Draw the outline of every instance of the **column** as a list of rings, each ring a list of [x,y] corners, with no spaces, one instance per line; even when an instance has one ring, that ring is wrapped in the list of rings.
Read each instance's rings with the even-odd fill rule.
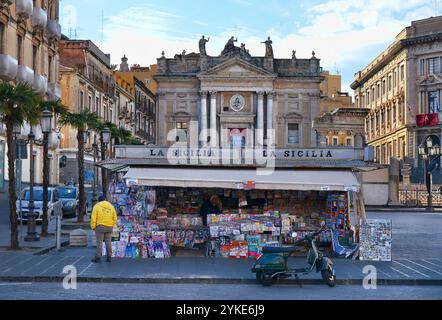
[[[275,137],[273,131],[273,103],[274,93],[275,92],[271,91],[267,93],[267,112],[266,116],[267,122],[267,142],[269,146],[274,145],[275,141]]]
[[[258,98],[257,113],[257,128],[255,136],[256,136],[256,145],[258,146],[262,146],[263,144],[264,123],[264,92],[262,91],[258,91],[257,94]]]
[[[210,94],[211,98],[210,105],[210,135],[211,137],[210,142],[210,146],[213,147],[217,147],[218,145],[217,123],[217,107],[216,102],[217,92],[215,91],[211,91]]]
[[[200,128],[201,132],[200,133],[200,142],[202,146],[205,146],[207,142],[207,91],[202,91],[200,92],[201,98],[200,119],[201,123]]]

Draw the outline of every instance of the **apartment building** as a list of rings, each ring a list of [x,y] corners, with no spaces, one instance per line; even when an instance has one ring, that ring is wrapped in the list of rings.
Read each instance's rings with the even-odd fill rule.
[[[62,94],[62,103],[68,107],[70,112],[80,112],[85,109],[95,112],[101,120],[118,124],[118,116],[116,106],[116,85],[112,73],[110,59],[110,55],[103,53],[91,40],[72,40],[65,37],[60,41],[60,71]],[[62,130],[62,137],[60,153],[67,157],[67,166],[60,171],[60,181],[63,182],[72,178],[78,181],[77,148],[76,130],[65,126]],[[86,183],[93,183],[93,151],[85,153],[85,167]],[[94,138],[91,134],[85,148],[90,149]]]
[[[0,0],[0,81],[7,81],[15,84],[21,82],[28,83],[47,99],[57,100],[61,97],[61,93],[58,76],[59,62],[59,41],[61,37],[61,27],[59,23],[59,0]],[[58,184],[58,160],[59,154],[57,150],[59,143],[59,136],[57,128],[50,136],[49,147],[50,169],[50,184]],[[42,147],[36,146],[34,150],[35,164],[35,180],[37,184],[42,182],[43,152]],[[5,130],[4,124],[0,124],[0,162],[7,163],[6,155]],[[21,179],[25,182],[29,182],[29,145],[27,159],[23,159],[23,175]],[[8,175],[7,166],[3,165],[0,169],[0,190],[5,179]],[[30,130],[29,124],[22,127],[22,134],[20,138],[25,138]],[[37,140],[43,138],[40,128],[34,128]],[[54,117],[54,129],[56,120]]]
[[[354,91],[356,107],[371,109],[365,121],[367,143],[374,147],[376,161],[383,164],[388,164],[392,156],[411,162],[415,168],[420,166],[420,161],[418,155],[418,146],[423,143],[430,134],[440,140],[442,132],[442,126],[440,110],[440,91],[442,87],[442,17],[438,16],[413,22],[398,34],[392,44],[362,70],[357,72],[352,87]]]

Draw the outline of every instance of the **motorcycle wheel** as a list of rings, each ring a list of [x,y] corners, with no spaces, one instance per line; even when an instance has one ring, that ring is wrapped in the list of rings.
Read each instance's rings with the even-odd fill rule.
[[[335,286],[335,282],[336,278],[330,270],[324,270],[320,272],[322,273],[321,274],[323,279],[329,287],[333,287]]]
[[[276,279],[270,275],[265,273],[261,271],[258,271],[256,274],[256,278],[258,282],[264,286],[269,286],[273,285],[276,281]]]

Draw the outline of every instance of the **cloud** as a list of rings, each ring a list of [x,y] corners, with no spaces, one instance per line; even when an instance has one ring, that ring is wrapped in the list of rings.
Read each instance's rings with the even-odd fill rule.
[[[118,63],[123,54],[127,54],[130,63],[137,63],[147,65],[155,63],[157,58],[161,56],[161,50],[165,51],[167,57],[173,57],[176,53],[187,52],[198,52],[198,41],[202,33],[211,38],[207,46],[207,54],[216,56],[221,52],[227,40],[233,35],[238,37],[238,45],[244,42],[252,55],[264,56],[265,48],[261,43],[269,34],[273,40],[274,50],[276,58],[290,58],[292,50],[296,50],[299,58],[310,58],[313,49],[324,68],[333,70],[337,69],[342,70],[343,83],[347,85],[352,82],[354,73],[363,68],[373,60],[388,44],[392,42],[397,34],[414,20],[426,18],[434,14],[433,0],[390,0],[386,1],[376,0],[334,0],[304,8],[301,20],[293,21],[289,18],[278,17],[278,22],[267,27],[266,35],[249,26],[246,20],[242,25],[233,27],[219,26],[211,26],[207,22],[195,19],[190,21],[202,27],[198,33],[188,32],[185,26],[189,18],[159,10],[150,5],[146,5],[130,7],[116,15],[108,18],[108,25],[113,26],[106,31],[104,49],[112,54],[113,63]],[[230,0],[246,6],[252,3],[248,0]],[[292,27],[287,33],[287,20]],[[343,91],[351,91],[348,87],[343,87]]]

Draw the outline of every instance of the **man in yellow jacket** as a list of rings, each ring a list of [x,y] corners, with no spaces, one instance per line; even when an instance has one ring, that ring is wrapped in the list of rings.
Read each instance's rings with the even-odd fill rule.
[[[92,212],[91,221],[91,229],[95,231],[97,242],[97,250],[96,255],[92,262],[96,263],[101,262],[103,240],[105,241],[106,245],[107,262],[111,262],[112,254],[112,246],[111,244],[113,227],[116,225],[117,219],[116,210],[110,202],[106,201],[104,197],[100,196],[99,200],[100,202],[95,205]]]

